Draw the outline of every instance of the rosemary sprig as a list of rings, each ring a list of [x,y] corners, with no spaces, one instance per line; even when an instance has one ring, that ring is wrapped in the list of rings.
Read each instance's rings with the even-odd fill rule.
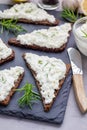
[[[32,90],[34,86],[32,84],[26,83],[22,88],[18,89],[15,90],[21,92],[22,92],[23,90],[24,94],[20,99],[19,97],[18,103],[20,107],[28,106],[31,110],[32,108],[32,104],[36,102],[34,101],[40,100],[41,99],[39,94],[35,92]]]
[[[4,19],[0,21],[1,31],[2,34],[4,31],[4,30],[8,30],[8,32],[12,32],[16,37],[18,33],[19,34],[21,32],[26,32],[28,31],[24,29],[21,25],[17,25],[17,20],[9,19],[6,20]]]
[[[61,15],[63,15],[61,16],[71,22],[75,22],[78,18],[78,12],[74,12],[73,10],[66,8],[64,8]]]

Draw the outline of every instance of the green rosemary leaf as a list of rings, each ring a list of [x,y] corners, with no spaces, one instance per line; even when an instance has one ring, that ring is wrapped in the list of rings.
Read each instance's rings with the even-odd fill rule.
[[[17,25],[17,18],[16,20],[10,19],[4,20],[4,19],[0,21],[1,31],[2,34],[4,31],[4,30],[8,30],[8,31],[13,33],[13,34],[17,36],[20,32],[26,32],[28,31],[24,29],[21,25]]]
[[[68,9],[64,8],[62,12],[61,16],[71,22],[75,22],[78,18],[78,12],[74,12],[73,10],[66,8]]]
[[[34,86],[32,84],[26,83],[22,88],[18,89],[15,89],[17,90],[15,91],[24,92],[24,95],[20,98],[18,99],[18,103],[20,107],[23,107],[28,106],[31,110],[32,108],[32,104],[36,103],[36,101],[41,99],[39,94],[33,91]]]

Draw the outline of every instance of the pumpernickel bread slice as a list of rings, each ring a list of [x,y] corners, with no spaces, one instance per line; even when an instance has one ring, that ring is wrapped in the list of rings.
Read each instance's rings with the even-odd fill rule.
[[[60,90],[61,89],[65,79],[68,74],[69,70],[70,70],[70,66],[69,64],[65,64],[62,60],[54,58],[50,58],[46,56],[40,56],[30,53],[25,53],[23,56],[24,59],[26,63],[28,68],[29,68],[33,75],[37,86],[39,91],[41,95],[44,108],[44,111],[49,111],[51,109],[52,105],[54,102]]]
[[[24,74],[24,69],[22,67],[18,66],[14,67],[12,67],[9,69],[0,70],[0,104],[4,105],[8,105],[10,101],[13,94],[14,94],[15,90],[20,84],[23,78]]]
[[[0,64],[1,66],[4,62],[5,63],[14,59],[15,55],[14,51],[6,45],[5,46],[5,42],[4,44],[3,42],[0,38]]]
[[[29,48],[30,49],[43,51],[50,52],[59,52],[64,50],[66,46],[67,41],[68,43],[68,39],[70,35],[69,31],[70,33],[71,29],[71,25],[70,23],[66,23],[59,26],[53,27],[51,27],[48,29],[34,30],[33,32],[21,35],[18,35],[17,38],[13,38],[9,39],[8,43],[12,45],[18,46],[21,47]]]
[[[49,14],[44,10],[40,8],[34,3],[22,3],[20,4],[16,4],[9,9],[3,10],[5,11],[0,11],[0,19],[16,19],[20,22],[27,23],[37,24],[48,25],[57,25],[59,23],[59,19],[58,21],[54,16]]]

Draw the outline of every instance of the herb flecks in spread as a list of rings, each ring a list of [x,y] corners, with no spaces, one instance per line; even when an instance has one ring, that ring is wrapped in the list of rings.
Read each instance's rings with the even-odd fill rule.
[[[56,22],[55,21],[55,17],[52,15],[48,14],[45,10],[38,8],[38,6],[36,4],[32,3],[22,3],[20,4],[16,4],[12,7],[9,9],[3,10],[5,11],[0,11],[0,19],[11,19],[12,18],[17,19],[21,19],[21,18],[34,21],[42,21],[46,20],[52,23]]]
[[[15,86],[15,81],[16,83],[20,75],[24,73],[24,69],[22,67],[18,66],[14,67],[12,67],[9,69],[0,70],[0,102],[4,101],[9,94],[9,93],[14,86]]]
[[[40,100],[40,95],[34,91],[33,90],[34,86],[31,84],[27,83],[21,88],[16,90],[16,91],[23,92],[24,92],[24,94],[18,101],[19,106],[22,107],[28,106],[31,110],[32,108],[32,104],[36,102],[38,100]]]
[[[12,49],[6,46],[4,42],[3,44],[3,42],[0,38],[0,60],[5,59],[11,55],[12,53]]]
[[[71,25],[70,23],[66,23],[59,26],[51,27],[49,29],[45,29],[35,30],[33,32],[24,34],[22,35],[18,35],[16,39],[16,40],[20,41],[20,44],[23,45],[37,45],[41,47],[52,48],[59,48],[66,43],[67,43],[68,38],[70,34],[69,33],[70,29],[71,31]]]
[[[40,85],[40,92],[42,96],[45,100],[44,101],[45,104],[48,104],[52,102],[52,101],[55,97],[55,90],[59,90],[60,89],[59,86],[59,81],[64,78],[65,78],[66,70],[66,66],[64,62],[60,59],[57,59],[53,57],[54,58],[50,58],[46,56],[39,56],[35,54],[29,53],[25,53],[25,55],[24,59],[26,60],[27,64],[29,64],[30,65],[32,70],[36,73],[36,80],[39,81]]]
[[[0,21],[1,31],[2,34],[4,31],[5,30],[9,30],[7,31],[14,33],[12,34],[16,35],[22,32],[27,32],[21,25],[17,25],[17,20],[10,19],[6,20],[4,20],[4,19]]]

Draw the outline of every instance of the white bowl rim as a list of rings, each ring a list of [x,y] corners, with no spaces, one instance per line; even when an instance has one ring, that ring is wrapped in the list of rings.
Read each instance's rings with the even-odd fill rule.
[[[79,37],[75,31],[76,27],[77,24],[85,20],[87,20],[87,16],[85,17],[80,18],[74,23],[73,28],[73,36],[75,34],[78,38],[85,41],[86,40],[87,42],[87,38],[83,37]]]

